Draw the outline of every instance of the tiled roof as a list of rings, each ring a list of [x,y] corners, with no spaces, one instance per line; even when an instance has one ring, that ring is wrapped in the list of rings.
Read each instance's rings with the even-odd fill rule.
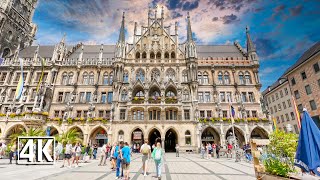
[[[234,45],[197,45],[196,48],[197,48],[198,58],[216,57],[244,57],[243,55],[238,48]]]

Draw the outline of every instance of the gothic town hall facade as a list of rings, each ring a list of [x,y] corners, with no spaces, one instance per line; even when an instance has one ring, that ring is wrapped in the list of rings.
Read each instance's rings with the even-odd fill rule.
[[[213,142],[224,145],[228,143],[233,134],[230,109],[231,105],[235,111],[234,121],[235,126],[234,131],[237,141],[240,146],[248,142],[252,138],[267,138],[273,129],[264,114],[260,101],[259,59],[249,34],[249,28],[246,29],[247,46],[245,51],[237,42],[231,45],[197,45],[193,39],[191,18],[187,15],[187,38],[185,42],[179,42],[178,29],[177,23],[172,27],[164,25],[163,9],[159,18],[152,10],[148,11],[147,26],[139,26],[135,23],[133,43],[126,42],[125,31],[125,13],[122,19],[118,42],[114,45],[86,45],[81,43],[73,46],[65,44],[65,35],[60,42],[53,46],[30,46],[4,59],[0,67],[0,129],[2,141],[9,140],[10,135],[24,129],[36,126],[50,131],[50,135],[62,134],[72,129],[79,131],[84,144],[88,143],[101,145],[106,142],[111,143],[118,141],[125,141],[131,144],[140,144],[147,138],[152,145],[156,140],[162,142],[162,146],[168,151],[174,151],[175,144],[179,144],[181,151],[196,151],[202,143]],[[24,59],[24,73],[25,81],[23,95],[19,102],[14,101],[15,88],[21,72],[18,57]],[[41,78],[41,58],[45,59],[45,71],[40,91],[36,92],[36,87]]]

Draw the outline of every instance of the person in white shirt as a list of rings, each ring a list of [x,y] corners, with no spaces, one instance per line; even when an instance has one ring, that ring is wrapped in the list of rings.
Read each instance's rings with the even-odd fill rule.
[[[78,141],[78,144],[77,142],[74,148],[74,153],[75,155],[72,163],[73,165],[75,161],[76,162],[76,166],[74,167],[78,167],[78,163],[81,155],[82,149],[81,150],[81,145]]]
[[[105,166],[106,164],[106,148],[107,144],[104,144],[101,148],[100,152],[100,156],[99,165],[97,166]]]
[[[70,141],[68,141],[65,147],[65,151],[63,165],[60,167],[62,168],[64,167],[65,161],[66,159],[68,162],[68,167],[71,168],[70,163],[71,156],[72,152],[72,144],[70,144]]]
[[[151,148],[149,144],[148,146],[148,140],[145,140],[145,142],[141,147],[140,152],[143,156],[142,155],[143,168],[144,176],[147,176],[147,160],[150,159],[151,155]]]
[[[63,147],[61,143],[59,142],[57,142],[57,144],[55,148],[55,160],[58,161],[63,149]]]

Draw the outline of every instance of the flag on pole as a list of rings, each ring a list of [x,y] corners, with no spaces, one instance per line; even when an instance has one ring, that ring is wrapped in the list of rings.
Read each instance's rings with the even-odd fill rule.
[[[228,99],[229,99],[230,112],[232,124],[234,123],[235,110],[234,109],[232,105],[232,102],[230,97],[230,95]]]
[[[277,131],[277,129],[276,118],[271,119],[273,120],[273,130],[276,131]]]
[[[294,97],[292,96],[293,105],[296,117],[298,124],[299,130],[301,127],[301,119],[300,114],[297,107]]]
[[[37,94],[40,88],[40,84],[41,85],[44,74],[44,69],[45,63],[44,58],[40,57],[41,61],[42,70],[40,78],[37,86],[36,90]]]
[[[0,57],[0,66],[4,60],[4,59]]]
[[[19,58],[21,70],[19,81],[16,89],[16,93],[15,96],[17,101],[19,101],[20,97],[21,97],[23,90],[24,83],[23,74],[23,59],[21,58]]]

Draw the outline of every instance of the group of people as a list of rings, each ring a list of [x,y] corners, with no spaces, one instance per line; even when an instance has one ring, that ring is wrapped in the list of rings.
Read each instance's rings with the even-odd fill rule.
[[[133,149],[128,146],[130,145],[126,142],[120,141],[122,142],[116,143],[111,147],[110,156],[111,165],[111,169],[116,171],[116,179],[118,179],[123,176],[125,180],[130,178],[129,177],[129,171],[132,153]],[[161,146],[160,142],[157,142],[155,146],[151,152],[151,147],[148,143],[148,140],[145,140],[143,146],[142,144],[139,150],[142,155],[142,164],[143,174],[144,176],[148,176],[148,160],[152,158],[155,162],[157,178],[161,180],[161,167],[163,159],[164,151],[161,147]],[[137,152],[137,150],[134,151]]]
[[[205,153],[206,155],[206,159],[211,159],[209,158],[214,157],[214,152],[216,153],[216,157],[219,158],[220,154],[219,156],[220,148],[221,148],[220,144],[218,144],[212,143],[212,144],[208,142],[209,143],[205,143],[201,145],[201,158],[204,159],[205,157]]]
[[[62,144],[63,143],[58,142],[56,143],[55,152],[55,160],[58,161],[64,149],[64,156],[63,163],[61,167],[61,168],[65,167],[65,163],[67,160],[68,166],[66,166],[70,168],[73,166],[77,167],[79,166],[79,162],[82,152],[82,147],[80,143],[78,141],[74,146],[69,142],[71,141],[68,141],[65,146],[64,148]]]

